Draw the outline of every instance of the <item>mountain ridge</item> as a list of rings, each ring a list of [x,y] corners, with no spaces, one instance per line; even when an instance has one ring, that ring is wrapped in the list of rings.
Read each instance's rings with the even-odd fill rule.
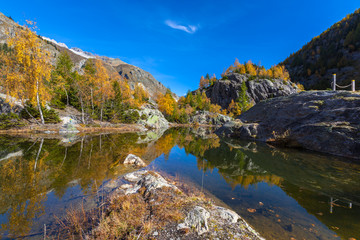
[[[42,40],[45,49],[49,51],[52,56],[52,64],[55,65],[57,57],[62,51],[66,51],[69,55],[75,66],[75,68],[80,74],[84,72],[82,69],[88,59],[97,58],[106,64],[107,68],[110,72],[118,74],[128,81],[130,87],[134,89],[137,84],[140,84],[149,93],[151,98],[154,99],[158,93],[166,94],[167,88],[163,84],[155,79],[152,74],[136,66],[127,63],[117,58],[113,58],[105,56],[99,56],[76,47],[69,47],[65,44],[44,36],[37,35]],[[2,44],[7,43],[8,35],[15,34],[17,28],[21,28],[22,26],[0,12],[0,43]],[[177,98],[176,93],[172,95]]]

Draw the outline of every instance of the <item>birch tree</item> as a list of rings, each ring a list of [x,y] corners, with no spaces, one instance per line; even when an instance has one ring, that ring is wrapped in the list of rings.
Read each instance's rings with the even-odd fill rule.
[[[20,28],[18,30],[14,35],[10,36],[8,46],[13,49],[12,53],[12,57],[5,58],[4,65],[4,73],[3,86],[5,93],[23,102],[27,100],[38,107],[42,124],[45,124],[42,108],[47,101],[50,100],[50,95],[47,87],[51,77],[52,66],[50,63],[50,53],[42,47],[40,38],[35,33],[35,23],[28,21],[28,25]]]

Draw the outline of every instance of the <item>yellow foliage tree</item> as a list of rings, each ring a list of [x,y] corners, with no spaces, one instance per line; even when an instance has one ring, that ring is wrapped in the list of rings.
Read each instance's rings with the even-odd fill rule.
[[[4,60],[4,69],[3,73],[5,76],[2,85],[7,94],[23,102],[29,100],[32,104],[37,105],[40,115],[42,125],[45,123],[41,107],[50,99],[49,89],[47,87],[51,77],[52,66],[50,63],[50,53],[42,47],[40,38],[35,33],[35,23],[28,21],[28,26],[19,28],[15,35],[10,36],[8,44],[13,50],[12,57],[6,57]]]
[[[159,95],[157,99],[158,106],[160,111],[168,115],[171,115],[173,112],[176,106],[176,102],[174,98],[172,97],[170,92],[168,91],[164,96],[161,92]]]
[[[209,79],[205,78],[203,77],[205,76],[201,76],[200,82],[199,85],[200,88],[204,88],[208,86],[209,86]]]
[[[251,61],[250,60],[246,63],[246,67],[245,65],[247,73],[251,75],[252,76],[256,76],[257,74],[257,72],[255,67]]]
[[[134,89],[133,93],[134,101],[134,107],[138,108],[142,106],[147,100],[148,102],[149,96],[149,95],[147,91],[139,84],[137,84]]]
[[[95,75],[94,79],[95,91],[96,98],[95,99],[95,103],[99,106],[100,110],[100,119],[102,122],[103,116],[103,109],[106,101],[113,97],[114,97],[114,92],[112,86],[111,80],[107,71],[101,60],[97,59],[95,61]]]

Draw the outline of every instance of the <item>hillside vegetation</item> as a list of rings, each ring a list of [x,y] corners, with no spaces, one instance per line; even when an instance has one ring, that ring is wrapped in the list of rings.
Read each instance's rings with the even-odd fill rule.
[[[296,82],[302,83],[306,89],[326,89],[331,87],[332,74],[336,73],[338,82],[342,85],[348,85],[352,79],[356,79],[359,73],[360,61],[360,8],[353,13],[348,15],[343,19],[332,26],[320,35],[315,37],[298,51],[292,54],[282,62],[290,74],[291,79]],[[357,87],[360,86],[360,80],[356,81]]]

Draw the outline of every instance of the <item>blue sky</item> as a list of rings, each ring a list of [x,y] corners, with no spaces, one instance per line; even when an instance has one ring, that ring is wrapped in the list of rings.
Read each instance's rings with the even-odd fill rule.
[[[183,95],[189,89],[197,89],[201,75],[216,73],[217,76],[237,58],[242,62],[249,60],[269,67],[282,61],[291,53],[296,51],[310,40],[347,15],[360,7],[358,0],[346,1],[335,0],[271,1],[260,0],[256,1],[231,0],[217,1],[208,0],[176,1],[137,0],[67,1],[16,0],[18,1],[2,1],[0,11],[22,25],[26,19],[37,21],[39,34],[64,43],[71,47],[78,47],[86,51],[111,57],[117,57],[128,63],[138,66],[151,73],[166,86],[179,95]]]

